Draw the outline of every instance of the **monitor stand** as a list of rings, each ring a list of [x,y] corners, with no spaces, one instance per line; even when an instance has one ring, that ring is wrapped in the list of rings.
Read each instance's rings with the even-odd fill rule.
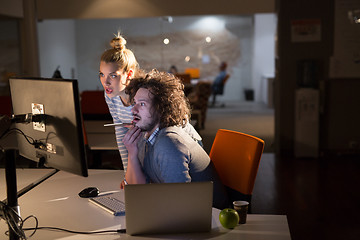
[[[13,219],[19,220],[20,214],[20,208],[18,204],[18,198],[38,185],[58,172],[56,169],[47,174],[43,177],[25,187],[18,192],[17,191],[16,163],[16,150],[5,150],[5,173],[6,177],[7,195],[7,199],[4,200],[5,204],[14,210],[13,215]],[[21,238],[16,233],[10,226],[8,222],[9,230],[9,240],[18,240]]]
[[[5,173],[6,177],[7,195],[7,205],[14,210],[14,215],[16,212],[19,216],[20,214],[20,210],[18,205],[17,188],[16,171],[15,154],[15,150],[6,150],[5,155]],[[19,239],[19,236],[13,231],[8,222],[9,230],[9,239],[12,240]],[[16,219],[18,218],[13,218]]]

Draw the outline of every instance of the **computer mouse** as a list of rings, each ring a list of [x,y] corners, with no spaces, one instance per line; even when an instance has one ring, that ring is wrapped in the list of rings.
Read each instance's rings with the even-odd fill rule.
[[[98,196],[99,193],[99,189],[95,187],[90,187],[83,189],[78,195],[83,198],[87,198],[94,197]]]

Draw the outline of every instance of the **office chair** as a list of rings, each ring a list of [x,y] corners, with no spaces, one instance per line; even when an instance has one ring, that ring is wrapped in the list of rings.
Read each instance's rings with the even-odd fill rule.
[[[264,149],[264,141],[256,137],[246,134],[229,130],[219,129],[216,135],[209,155],[222,182],[227,189],[229,200],[232,205],[232,201],[239,200],[247,201],[250,203],[249,208],[249,212],[251,212],[251,198],[260,160]]]
[[[213,97],[212,102],[210,106],[213,107],[217,106],[216,105],[216,96],[218,95],[222,95],[224,94],[224,90],[226,82],[227,82],[230,77],[230,76],[231,75],[227,74],[222,81],[222,84],[217,86],[218,87],[213,88]],[[225,107],[225,104],[224,103],[219,106],[221,107]]]
[[[199,81],[196,85],[193,91],[188,95],[189,102],[193,111],[192,113],[192,117],[197,117],[198,120],[196,126],[197,130],[200,130],[205,128],[205,124],[207,115],[208,105],[208,100],[211,95],[211,83],[206,81]]]
[[[83,91],[81,94],[81,108],[84,120],[112,120],[108,107],[106,103],[103,90],[89,90],[87,91]]]
[[[12,105],[11,96],[0,96],[0,103],[1,101],[0,110],[0,115],[6,115],[10,117],[11,117],[12,113]]]

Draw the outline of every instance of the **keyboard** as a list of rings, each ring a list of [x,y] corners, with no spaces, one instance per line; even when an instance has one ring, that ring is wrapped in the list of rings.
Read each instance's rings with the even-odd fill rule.
[[[111,193],[109,194],[103,195],[91,198],[89,198],[89,201],[100,207],[110,213],[116,216],[120,216],[125,215],[125,203],[119,199],[119,193]]]

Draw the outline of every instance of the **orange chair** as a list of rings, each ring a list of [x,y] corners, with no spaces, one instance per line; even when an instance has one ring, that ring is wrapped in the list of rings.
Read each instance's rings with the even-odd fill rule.
[[[198,68],[186,68],[185,71],[185,73],[190,75],[192,79],[199,79],[200,77],[200,69]]]
[[[242,133],[223,129],[219,129],[216,135],[209,155],[222,182],[227,187],[229,198],[231,202],[237,200],[243,200],[251,203],[251,199],[258,168],[264,147],[264,141],[256,137]]]

